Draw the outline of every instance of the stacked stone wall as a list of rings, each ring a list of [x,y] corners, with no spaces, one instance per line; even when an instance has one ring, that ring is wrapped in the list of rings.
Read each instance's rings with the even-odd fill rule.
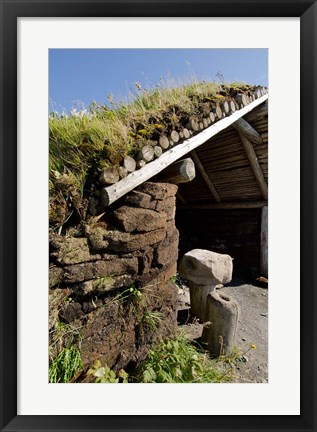
[[[170,279],[176,272],[179,235],[175,225],[175,197],[177,186],[169,184],[147,182],[128,194],[122,204],[116,209],[94,218],[88,224],[75,228],[69,229],[65,235],[50,235],[50,330],[60,321],[80,329],[80,346],[84,365],[88,367],[97,359],[116,369],[135,364],[145,357],[150,345],[154,340],[172,336],[176,328],[176,313],[177,289]],[[158,312],[154,329],[145,318],[150,311]],[[141,294],[139,299],[131,298],[130,287],[136,288]]]

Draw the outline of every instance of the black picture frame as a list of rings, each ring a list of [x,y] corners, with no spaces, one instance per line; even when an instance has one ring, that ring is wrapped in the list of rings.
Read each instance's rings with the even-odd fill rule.
[[[180,1],[176,0],[100,1],[79,0],[73,1],[32,1],[0,0],[1,28],[1,121],[0,126],[1,136],[0,159],[1,167],[0,200],[1,219],[0,224],[1,255],[0,266],[1,288],[1,394],[1,431],[154,431],[198,431],[202,430],[223,431],[316,431],[316,313],[317,309],[316,298],[316,199],[317,157],[316,134],[317,112],[316,108],[317,76],[317,1],[285,0],[244,0],[216,0]],[[234,416],[129,416],[17,416],[17,238],[17,160],[17,17],[104,17],[198,17],[300,17],[301,81],[301,114],[300,118],[301,160],[300,164],[301,172],[301,338],[301,384],[300,388],[301,414],[293,416]]]

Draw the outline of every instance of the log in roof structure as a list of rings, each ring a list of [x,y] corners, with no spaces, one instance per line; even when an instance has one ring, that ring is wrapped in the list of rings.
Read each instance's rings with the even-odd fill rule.
[[[66,222],[70,225],[101,213],[126,194],[146,181],[169,181],[165,173],[171,172],[178,162],[186,157],[188,170],[195,170],[188,177],[189,182],[171,181],[179,185],[178,195],[179,206],[207,208],[246,208],[263,207],[268,199],[268,91],[265,87],[242,85],[219,85],[204,83],[196,85],[193,93],[188,94],[188,88],[184,87],[173,98],[173,92],[162,93],[165,98],[156,100],[156,93],[143,95],[137,102],[142,104],[136,111],[134,105],[112,110],[102,105],[89,116],[65,118],[61,116],[50,120],[50,226],[61,231]],[[170,94],[173,100],[167,99]]]
[[[140,169],[131,173],[116,183],[102,188],[100,209],[105,208],[145,181],[149,180],[166,169],[170,165],[181,158],[188,156],[193,160],[196,168],[196,178],[190,182],[179,184],[178,198],[181,206],[191,208],[253,208],[266,206],[268,198],[268,97],[267,88],[256,92],[253,97],[244,99],[237,110],[235,106],[224,108],[219,112],[210,114],[208,121],[198,123],[198,131],[196,124],[188,125],[186,129],[192,136],[176,144],[169,139],[169,145],[162,155],[156,159],[144,164]]]

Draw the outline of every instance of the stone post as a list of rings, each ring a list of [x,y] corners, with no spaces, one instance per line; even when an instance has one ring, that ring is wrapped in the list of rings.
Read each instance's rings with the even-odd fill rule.
[[[180,275],[190,281],[189,285],[190,289],[191,309],[193,315],[199,318],[202,323],[205,319],[205,314],[206,302],[208,294],[214,291],[217,285],[230,282],[232,277],[232,259],[229,255],[219,254],[211,251],[200,249],[195,249],[185,254],[180,262],[178,271]]]
[[[189,281],[190,296],[191,308],[191,314],[199,318],[203,323],[205,316],[205,309],[207,297],[209,293],[215,290],[215,286],[211,285],[200,285],[193,282]]]
[[[207,295],[207,302],[205,310],[205,321],[207,325],[204,328],[202,336],[202,340],[206,343],[210,354],[214,357],[221,355],[227,355],[231,353],[234,345],[234,341],[240,312],[238,303],[233,299],[228,296],[215,291]]]

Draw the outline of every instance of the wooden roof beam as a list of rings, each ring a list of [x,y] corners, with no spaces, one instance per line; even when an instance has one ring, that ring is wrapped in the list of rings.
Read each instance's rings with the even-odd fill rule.
[[[183,205],[187,205],[187,202],[179,191],[177,191],[176,195],[179,200]]]
[[[221,199],[215,188],[213,184],[200,161],[200,160],[195,150],[191,151],[191,156],[197,168],[204,180],[207,186],[216,202],[220,202],[222,200]]]
[[[260,119],[268,115],[268,101],[266,100],[265,102],[252,111],[248,113],[245,117],[246,120],[249,121],[255,121]]]
[[[234,202],[224,202],[204,204],[191,204],[181,205],[177,206],[177,210],[180,209],[216,209],[239,209],[258,208],[262,208],[266,206],[267,206],[267,201],[262,200],[264,201],[252,201],[246,202],[248,201]]]
[[[268,188],[262,171],[257,158],[252,142],[244,135],[241,133],[239,133],[240,138],[249,161],[253,172],[262,194],[263,197],[267,202],[268,198]]]
[[[225,129],[232,124],[238,119],[246,114],[262,103],[268,98],[268,94],[266,94],[247,105],[229,116],[222,119],[208,127],[200,133],[186,140],[182,143],[168,150],[157,159],[149,163],[139,170],[131,173],[117,183],[110,186],[104,187],[101,190],[100,203],[100,211],[114,202],[118,199],[144,182],[156,175],[172,163],[179,159],[204,143],[221,131]]]
[[[185,183],[192,181],[196,175],[195,168],[195,164],[191,158],[185,158],[187,159],[180,160],[170,165],[166,168],[159,174],[157,179],[160,181],[176,184]]]
[[[232,127],[242,134],[252,142],[256,144],[262,144],[263,141],[261,136],[247,121],[242,118],[241,118],[236,121],[236,122],[232,124]]]

